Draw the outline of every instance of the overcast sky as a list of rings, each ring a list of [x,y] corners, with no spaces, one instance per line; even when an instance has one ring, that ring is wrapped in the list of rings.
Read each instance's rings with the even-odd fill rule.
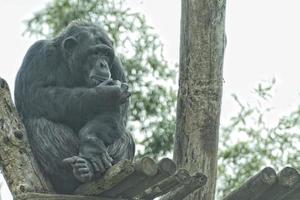
[[[300,58],[299,54],[300,40],[300,0],[294,0],[227,0],[226,29],[228,41],[225,54],[224,71],[224,81],[222,116],[222,122],[227,121],[230,116],[232,116],[237,109],[231,97],[231,93],[235,93],[244,100],[251,100],[253,93],[253,89],[257,84],[263,80],[271,80],[274,76],[277,80],[276,89],[272,104],[277,109],[272,117],[276,117],[289,111],[299,104],[300,80]],[[36,39],[21,35],[24,30],[24,25],[22,21],[31,17],[33,12],[42,8],[47,0],[0,0],[0,18],[1,32],[0,37],[0,76],[8,81],[11,88],[12,88],[17,71],[28,48]],[[145,14],[147,20],[155,29],[165,46],[165,54],[170,64],[178,63],[180,12],[180,0],[145,0],[142,4],[140,0],[128,0],[129,5],[132,9],[140,11]]]

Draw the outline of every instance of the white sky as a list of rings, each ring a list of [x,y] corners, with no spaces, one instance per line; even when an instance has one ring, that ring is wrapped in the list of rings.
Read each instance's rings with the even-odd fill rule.
[[[225,55],[224,72],[224,87],[223,94],[222,121],[227,121],[230,116],[232,116],[237,109],[231,97],[231,93],[236,93],[244,100],[251,100],[252,91],[256,84],[263,80],[268,80],[274,77],[277,79],[276,88],[276,92],[271,105],[277,108],[273,118],[287,112],[300,103],[299,99],[300,85],[300,58],[300,53],[299,49],[300,45],[300,0],[294,0],[227,0],[226,29],[228,41]],[[25,28],[22,21],[31,17],[33,12],[41,9],[48,0],[0,0],[0,26],[2,30],[0,34],[0,76],[9,82],[10,88],[13,88],[15,76],[25,54],[30,45],[35,41],[35,38],[30,38],[21,35]],[[165,55],[170,64],[178,63],[179,34],[180,18],[180,0],[145,0],[141,5],[140,0],[128,0],[130,7],[145,14],[147,20],[155,29],[165,46]],[[5,200],[10,198],[4,197]]]

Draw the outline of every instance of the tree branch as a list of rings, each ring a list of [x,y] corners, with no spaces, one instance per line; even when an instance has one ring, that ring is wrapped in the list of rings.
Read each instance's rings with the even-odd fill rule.
[[[40,171],[36,163],[33,158],[32,153],[29,146],[25,129],[23,123],[22,123],[14,105],[13,105],[8,85],[6,81],[0,78],[0,142],[1,146],[0,151],[0,162],[2,166],[4,176],[13,195],[17,195],[29,192],[49,192],[53,191],[51,185],[44,177]]]

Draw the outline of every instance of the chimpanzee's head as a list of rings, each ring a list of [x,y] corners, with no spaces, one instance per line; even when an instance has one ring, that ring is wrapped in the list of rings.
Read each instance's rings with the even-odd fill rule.
[[[84,81],[89,87],[93,87],[106,80],[111,78],[111,67],[114,61],[115,55],[112,42],[109,38],[106,33],[101,26],[91,23],[83,22],[79,21],[75,21],[70,24],[60,35],[57,39],[58,39],[61,45],[62,53],[64,57],[71,72],[70,75],[75,74],[81,76],[82,81]]]

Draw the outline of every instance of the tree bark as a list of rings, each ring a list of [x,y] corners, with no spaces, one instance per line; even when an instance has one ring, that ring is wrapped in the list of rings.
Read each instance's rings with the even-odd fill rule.
[[[1,146],[0,151],[0,162],[3,170],[3,174],[11,191],[14,196],[29,192],[48,192],[52,191],[51,185],[44,177],[41,173],[34,159],[33,158],[31,150],[28,143],[25,129],[23,123],[22,123],[14,105],[13,105],[9,90],[8,85],[5,80],[0,78],[0,142]]]
[[[174,159],[179,169],[183,167],[187,169],[192,173],[200,171],[208,177],[208,181],[205,187],[186,198],[196,200],[214,200],[217,170],[218,134],[223,80],[222,76],[223,60],[225,45],[225,8],[226,0],[182,0],[181,34],[180,49],[180,68],[179,87],[177,109],[177,122],[175,138]]]
[[[2,200],[2,195],[1,195],[3,184],[2,180],[0,178],[0,200]],[[1,175],[1,170],[0,172],[0,177]]]

